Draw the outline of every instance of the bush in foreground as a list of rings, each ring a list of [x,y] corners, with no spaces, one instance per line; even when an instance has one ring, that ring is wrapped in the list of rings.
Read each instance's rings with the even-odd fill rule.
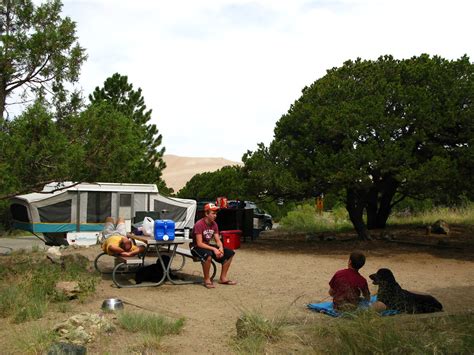
[[[17,323],[40,318],[50,309],[50,304],[55,304],[60,310],[66,299],[55,290],[55,284],[59,281],[78,281],[80,289],[80,297],[84,298],[93,293],[98,280],[97,276],[88,271],[86,265],[78,262],[67,263],[67,267],[52,263],[46,257],[44,253],[38,252],[28,252],[24,251],[0,258],[0,317],[4,318],[11,317]]]
[[[177,320],[171,320],[159,315],[152,314],[148,314],[140,312],[135,313],[122,311],[118,313],[117,318],[120,327],[129,332],[140,334],[141,338],[134,342],[131,346],[129,350],[134,353],[136,352],[144,354],[159,352],[164,352],[161,348],[161,338],[166,335],[179,334],[183,328],[185,320],[181,318]]]
[[[309,323],[300,320],[282,319],[278,321],[266,320],[262,315],[256,314],[245,315],[241,317],[244,321],[237,325],[237,336],[234,342],[234,348],[240,353],[250,353],[254,354],[269,353],[292,353],[296,352],[324,354],[471,354],[474,347],[474,314],[470,313],[465,314],[451,315],[438,314],[417,316],[413,315],[400,315],[392,317],[382,317],[376,313],[366,311],[357,313],[349,317],[334,319],[329,318],[317,319]]]

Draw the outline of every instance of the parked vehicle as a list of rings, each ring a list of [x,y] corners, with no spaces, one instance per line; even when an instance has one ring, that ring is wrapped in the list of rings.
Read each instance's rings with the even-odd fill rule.
[[[272,216],[261,209],[252,201],[228,200],[227,203],[227,208],[221,208],[217,214],[217,218],[216,220],[220,230],[242,230],[244,241],[247,237],[252,239],[257,238],[262,230],[267,230],[272,229],[273,225]],[[206,199],[197,202],[196,221],[204,216],[204,205],[207,203],[216,203],[217,201]]]
[[[237,208],[252,209],[253,211],[254,220],[253,221],[254,229],[263,230],[268,230],[272,229],[273,225],[273,221],[272,216],[262,209],[257,206],[255,202],[249,201],[230,200],[228,203],[229,208]]]

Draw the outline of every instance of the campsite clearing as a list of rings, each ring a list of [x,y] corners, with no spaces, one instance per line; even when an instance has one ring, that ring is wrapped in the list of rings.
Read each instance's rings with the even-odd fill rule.
[[[405,244],[397,244],[380,241],[367,242],[349,241],[315,242],[262,240],[244,243],[237,253],[229,276],[239,282],[236,286],[218,285],[210,290],[200,285],[187,285],[179,286],[168,284],[157,287],[133,289],[117,289],[109,276],[103,276],[95,295],[84,302],[71,301],[71,307],[63,313],[57,312],[32,323],[48,327],[80,312],[100,313],[101,302],[106,298],[117,297],[124,301],[126,310],[154,313],[177,319],[185,317],[184,329],[180,334],[167,336],[161,340],[161,353],[226,353],[233,350],[232,341],[236,333],[236,322],[243,311],[254,311],[270,319],[283,316],[298,324],[326,324],[333,321],[329,317],[309,311],[304,307],[307,303],[327,300],[328,282],[334,271],[346,267],[348,253],[356,248],[366,252],[367,262],[361,272],[365,277],[383,266],[392,269],[402,286],[409,289],[432,294],[443,303],[445,310],[444,314],[474,312],[474,257],[471,249],[443,249]],[[87,346],[90,353],[131,353],[130,336],[118,337],[116,332],[108,336],[102,336]],[[14,339],[28,324],[17,325],[4,323],[0,330],[0,347],[7,352],[14,352]],[[183,271],[185,275],[199,279],[201,275],[200,263],[187,262]],[[67,249],[67,253],[81,253],[92,261],[99,252],[99,246],[89,248]],[[311,350],[296,341],[290,348]],[[371,291],[376,292],[375,287],[371,285]],[[286,348],[284,343],[279,348]]]

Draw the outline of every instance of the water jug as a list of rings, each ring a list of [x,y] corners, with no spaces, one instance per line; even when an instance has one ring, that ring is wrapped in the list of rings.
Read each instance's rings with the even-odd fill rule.
[[[154,232],[155,240],[161,240],[165,241],[174,240],[175,236],[175,222],[172,220],[162,220],[158,219],[160,220],[155,220],[154,227]]]

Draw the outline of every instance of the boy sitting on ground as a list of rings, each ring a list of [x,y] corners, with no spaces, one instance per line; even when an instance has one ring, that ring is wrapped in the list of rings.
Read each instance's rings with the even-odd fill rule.
[[[128,238],[125,225],[125,220],[119,216],[116,223],[112,217],[107,217],[104,226],[103,234],[106,239],[105,240],[102,245],[102,250],[109,255],[116,256],[120,256],[127,257],[134,256],[145,251],[145,246],[138,246],[132,243],[132,241]]]
[[[329,293],[333,298],[334,309],[341,310],[355,310],[361,300],[361,294],[366,301],[370,301],[370,293],[368,288],[368,284],[365,278],[359,274],[359,269],[363,267],[365,263],[365,257],[363,253],[355,251],[350,254],[348,264],[348,268],[337,271],[329,282],[330,288]]]

